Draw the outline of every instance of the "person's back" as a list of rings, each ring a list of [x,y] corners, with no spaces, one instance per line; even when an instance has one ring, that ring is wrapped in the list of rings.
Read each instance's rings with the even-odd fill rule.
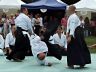
[[[32,24],[31,23],[31,19],[26,15],[28,15],[28,11],[27,8],[21,8],[21,12],[17,18],[15,20],[16,27],[24,31],[28,31],[31,35],[33,33]]]
[[[28,30],[27,25],[28,23],[26,22],[31,21],[25,14],[21,13],[20,14],[15,20],[16,27],[17,26],[18,26],[22,28],[23,29]],[[22,26],[23,24],[23,28]]]

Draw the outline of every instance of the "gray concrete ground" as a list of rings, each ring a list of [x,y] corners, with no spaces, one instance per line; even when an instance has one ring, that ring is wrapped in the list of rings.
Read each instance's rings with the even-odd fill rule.
[[[79,68],[73,69],[69,69],[67,66],[67,60],[66,56],[63,57],[61,61],[60,61],[53,57],[47,57],[47,60],[51,62],[52,64],[53,62],[53,66],[49,67],[45,66],[41,66],[37,65],[37,64],[34,58],[30,56],[26,57],[26,59],[22,62],[14,62],[6,60],[5,56],[0,56],[0,72],[96,72],[96,54],[91,54],[92,59],[92,63],[88,65],[86,65],[86,67],[82,69],[77,69]]]

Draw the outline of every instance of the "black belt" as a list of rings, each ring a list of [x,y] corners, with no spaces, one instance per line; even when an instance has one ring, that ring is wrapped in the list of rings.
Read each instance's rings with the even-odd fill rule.
[[[28,30],[25,30],[20,27],[17,27],[18,30],[19,28],[19,30],[28,32]]]

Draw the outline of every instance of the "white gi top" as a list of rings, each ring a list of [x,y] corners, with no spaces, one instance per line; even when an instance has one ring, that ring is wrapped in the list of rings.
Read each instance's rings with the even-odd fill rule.
[[[66,37],[62,32],[61,37],[61,39],[58,34],[59,33],[57,33],[53,35],[54,44],[57,44],[61,46],[62,47],[67,48],[67,41]]]
[[[43,19],[41,17],[37,19],[33,18],[32,20],[33,26],[35,25],[38,25],[43,26]],[[36,21],[39,21],[39,23],[37,24],[36,23]]]
[[[9,45],[10,45],[14,46],[15,44],[15,40],[16,40],[14,36],[13,37],[12,32],[11,32],[7,34],[5,40],[5,48],[10,47]]]
[[[4,46],[4,37],[3,39],[2,35],[0,35],[0,48],[2,48],[3,50]]]
[[[70,15],[68,19],[67,26],[67,34],[68,32],[70,36],[71,34],[74,38],[74,34],[76,27],[80,25],[80,21],[78,16],[77,16],[75,12],[74,14]],[[70,29],[70,34],[69,32]]]
[[[32,33],[33,33],[32,24],[31,25],[31,20],[28,16],[23,13],[19,13],[21,14],[15,19],[15,23],[17,27],[21,27],[22,29],[27,30]]]
[[[48,48],[46,44],[44,43],[46,42],[41,41],[40,37],[36,35],[32,35],[30,39],[31,39],[31,47],[34,58],[35,56],[36,58],[38,54],[44,52],[48,52]]]

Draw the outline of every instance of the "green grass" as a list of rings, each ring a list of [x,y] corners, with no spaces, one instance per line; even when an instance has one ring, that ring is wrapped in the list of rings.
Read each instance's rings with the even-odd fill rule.
[[[90,36],[91,37],[86,37],[85,40],[88,46],[95,44],[96,44],[96,37]],[[90,52],[92,53],[96,53],[96,47],[92,47],[94,48],[89,48]]]

